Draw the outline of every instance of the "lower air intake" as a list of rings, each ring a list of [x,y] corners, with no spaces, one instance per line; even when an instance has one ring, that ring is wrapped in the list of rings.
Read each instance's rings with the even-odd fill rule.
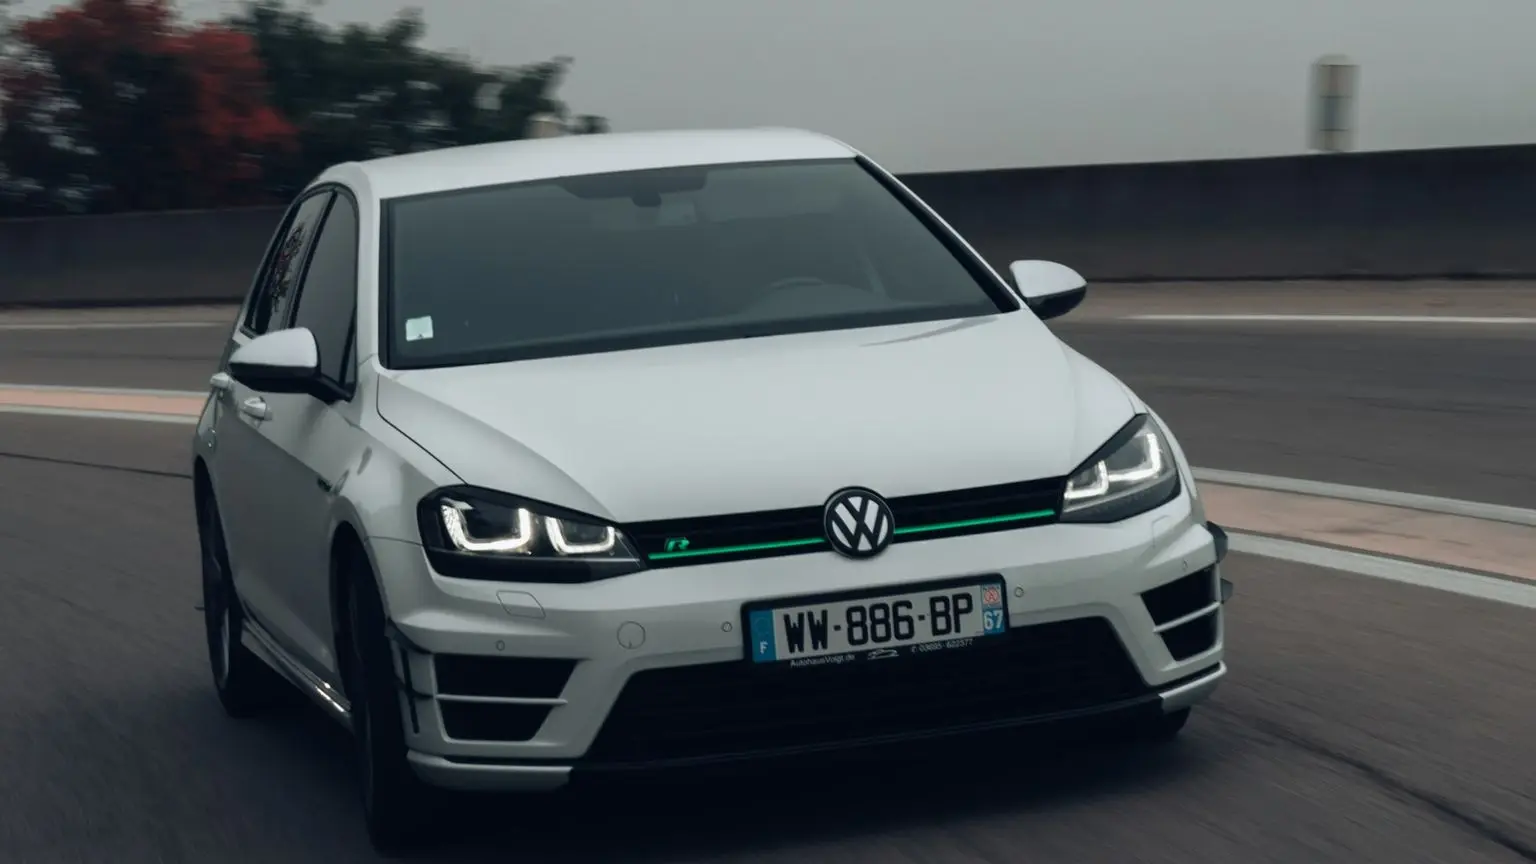
[[[756,669],[741,661],[642,671],[630,678],[588,754],[590,761],[608,763],[656,762],[741,755],[891,735],[931,733],[989,723],[1020,721],[1129,701],[1150,693],[1107,619],[1091,618],[1022,627],[997,640],[999,645],[921,655],[887,663],[880,661],[790,669]]]

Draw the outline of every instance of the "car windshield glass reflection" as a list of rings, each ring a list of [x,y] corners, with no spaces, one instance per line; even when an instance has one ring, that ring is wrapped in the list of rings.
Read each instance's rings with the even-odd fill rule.
[[[823,162],[792,162],[628,172],[451,192],[394,201],[388,204],[387,296],[389,365],[404,368],[483,362],[775,334],[987,315],[1014,308],[997,285],[963,261],[881,181],[852,159]]]

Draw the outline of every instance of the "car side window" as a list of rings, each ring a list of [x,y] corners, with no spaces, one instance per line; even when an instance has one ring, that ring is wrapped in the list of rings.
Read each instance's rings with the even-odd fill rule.
[[[359,231],[357,210],[350,197],[338,194],[313,244],[313,249],[297,295],[297,305],[293,326],[308,328],[314,335],[318,348],[320,372],[324,377],[345,388],[350,388],[355,371],[353,342],[357,283],[358,237]]]
[[[249,307],[244,324],[245,328],[256,335],[264,334],[270,329],[281,329],[285,326],[300,270],[318,224],[333,193],[327,191],[312,196],[301,203],[275,250]]]

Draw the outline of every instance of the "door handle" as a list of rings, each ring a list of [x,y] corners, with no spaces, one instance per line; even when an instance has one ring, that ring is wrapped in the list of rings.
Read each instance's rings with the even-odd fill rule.
[[[256,420],[265,420],[269,415],[268,406],[264,399],[257,397],[251,397],[241,402],[240,407],[241,413]]]
[[[211,376],[209,382],[210,388],[214,391],[222,393],[227,392],[233,387],[233,380],[227,372],[220,371]]]

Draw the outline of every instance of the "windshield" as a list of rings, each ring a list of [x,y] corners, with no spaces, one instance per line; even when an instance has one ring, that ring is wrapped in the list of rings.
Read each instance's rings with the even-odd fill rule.
[[[399,199],[386,204],[386,365],[400,369],[492,362],[738,338],[988,315],[1017,308],[1005,289],[972,262],[965,262],[885,185],[854,159],[715,166],[592,175]]]

